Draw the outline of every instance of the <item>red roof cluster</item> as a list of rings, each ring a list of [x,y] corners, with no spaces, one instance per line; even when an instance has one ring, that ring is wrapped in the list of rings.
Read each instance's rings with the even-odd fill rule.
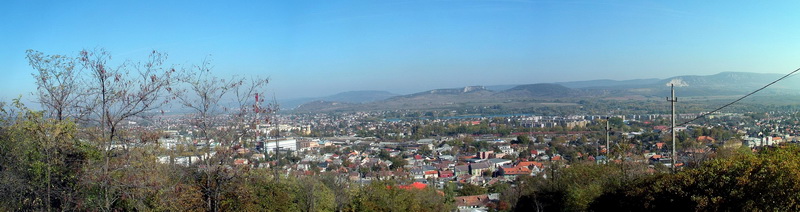
[[[400,185],[395,187],[406,190],[417,189],[424,189],[428,186],[426,184],[419,182],[414,182],[414,183],[407,185]],[[391,188],[390,186],[387,188]]]

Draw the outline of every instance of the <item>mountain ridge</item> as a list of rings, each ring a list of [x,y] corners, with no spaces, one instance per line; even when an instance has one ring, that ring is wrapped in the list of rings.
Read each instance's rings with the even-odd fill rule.
[[[514,104],[522,102],[534,102],[583,99],[649,99],[662,98],[670,93],[668,85],[676,84],[676,90],[682,97],[705,96],[729,96],[744,95],[784,76],[780,74],[744,72],[723,72],[712,75],[685,75],[659,79],[654,78],[634,80],[595,80],[583,81],[494,86],[468,86],[457,88],[436,89],[404,95],[398,95],[374,101],[352,102],[345,102],[338,104],[316,102],[314,107],[298,107],[300,112],[326,111],[367,110],[396,109],[446,109],[471,105],[475,106],[497,104]],[[790,77],[783,81],[775,84],[761,92],[762,95],[772,95],[787,94],[800,95],[800,78]],[[496,88],[507,88],[502,90],[487,89],[487,87]],[[328,104],[330,108],[323,107]]]

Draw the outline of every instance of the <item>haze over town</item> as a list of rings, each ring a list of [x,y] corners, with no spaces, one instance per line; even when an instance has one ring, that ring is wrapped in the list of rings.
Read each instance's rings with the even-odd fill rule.
[[[269,76],[271,92],[279,99],[326,96],[341,92],[360,90],[379,90],[405,94],[440,88],[575,81],[579,80],[661,78],[683,75],[708,75],[726,71],[768,73],[783,73],[795,68],[798,47],[797,2],[786,2],[604,1],[343,1],[264,2],[124,1],[120,2],[94,1],[69,2],[53,1],[5,1],[0,8],[0,65],[2,98],[9,100],[21,94],[27,95],[35,89],[31,74],[32,70],[25,59],[25,50],[33,49],[49,54],[74,54],[81,49],[104,47],[120,59],[144,59],[149,51],[158,50],[169,54],[168,63],[182,65],[196,64],[205,59],[212,61],[216,72],[225,74]]]

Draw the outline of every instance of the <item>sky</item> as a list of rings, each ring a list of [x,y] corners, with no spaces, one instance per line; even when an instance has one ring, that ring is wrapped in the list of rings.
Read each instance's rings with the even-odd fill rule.
[[[591,1],[463,0],[391,1],[129,1],[7,1],[0,2],[0,99],[7,101],[20,95],[26,98],[36,89],[31,68],[25,58],[25,50],[32,49],[48,54],[76,55],[82,49],[106,48],[113,56],[113,62],[145,60],[149,51],[156,50],[169,54],[168,63],[183,68],[209,59],[218,76],[261,76],[271,78],[269,89],[278,99],[325,96],[347,91],[378,90],[407,94],[439,88],[450,88],[474,85],[502,85],[606,79],[620,80],[648,78],[664,78],[681,75],[710,75],[725,71],[772,73],[788,73],[800,66],[800,1]]]

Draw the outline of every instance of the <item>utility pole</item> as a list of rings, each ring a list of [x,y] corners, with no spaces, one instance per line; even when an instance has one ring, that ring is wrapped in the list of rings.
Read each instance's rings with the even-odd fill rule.
[[[254,108],[256,115],[255,120],[256,127],[256,131],[255,144],[258,145],[260,140],[260,122],[259,115],[261,111],[260,112],[259,103],[259,94],[257,93],[255,93],[255,103]]]
[[[280,130],[279,121],[277,115],[278,110],[279,106],[278,107],[277,101],[273,95],[273,112],[272,110],[273,115],[272,119],[276,129],[275,140],[276,148],[275,146],[276,163],[275,176],[276,182],[279,182],[280,180],[279,172],[279,168],[283,168],[281,167],[280,158],[280,152],[279,152],[281,147],[279,145]]]
[[[610,153],[611,149],[610,142],[610,136],[609,134],[610,130],[610,126],[609,124],[610,120],[610,116],[607,116],[606,119],[607,120],[606,123],[607,124],[606,129],[606,136],[607,152],[606,157],[607,155],[606,161],[610,160]]]
[[[671,104],[671,114],[672,112],[671,119],[672,125],[671,129],[672,137],[672,169],[673,173],[676,173],[677,158],[676,151],[676,132],[675,130],[676,126],[675,122],[676,118],[675,107],[675,102],[678,102],[677,97],[675,97],[674,84],[670,84],[671,88],[671,98],[667,96],[667,102],[668,100]]]

